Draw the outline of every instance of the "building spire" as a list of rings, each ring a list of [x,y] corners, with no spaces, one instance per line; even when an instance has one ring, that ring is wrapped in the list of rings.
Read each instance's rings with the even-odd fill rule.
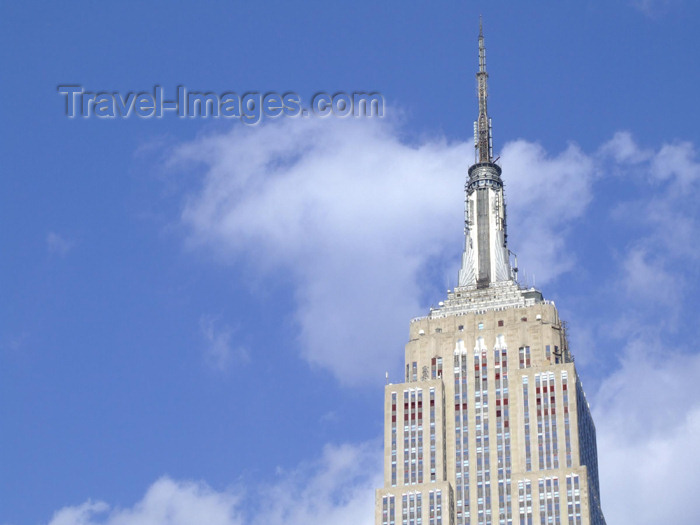
[[[476,154],[476,163],[492,162],[493,157],[492,150],[492,143],[491,122],[488,116],[487,109],[488,86],[487,85],[488,74],[486,70],[486,54],[484,41],[482,20],[480,16],[479,43],[479,70],[476,75],[478,92],[479,108],[478,118],[474,126],[474,134]]]
[[[475,162],[468,170],[469,176],[465,186],[465,245],[459,277],[459,287],[474,287],[478,289],[488,288],[495,283],[513,282],[515,276],[510,264],[510,258],[506,243],[506,216],[501,169],[493,160],[491,121],[488,116],[487,107],[487,84],[486,57],[483,32],[483,25],[480,18],[479,39],[479,68],[476,75],[478,90],[479,112],[477,120],[474,124]]]

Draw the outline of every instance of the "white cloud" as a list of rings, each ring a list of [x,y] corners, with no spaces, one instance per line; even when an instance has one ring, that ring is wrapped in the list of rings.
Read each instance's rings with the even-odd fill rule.
[[[381,483],[381,452],[374,442],[358,445],[325,446],[321,459],[301,466],[290,472],[281,472],[275,484],[245,489],[240,488],[217,491],[203,482],[178,481],[165,477],[154,482],[141,500],[129,508],[115,508],[103,502],[88,501],[80,505],[63,508],[55,513],[49,525],[318,525],[370,525],[374,523],[374,488]]]
[[[48,232],[46,239],[47,248],[50,254],[56,254],[63,257],[73,248],[74,242],[70,240],[65,238],[54,232]]]
[[[631,5],[650,18],[656,18],[662,14],[666,13],[674,4],[679,2],[679,0],[631,0]]]
[[[630,184],[642,189],[642,196],[619,205],[614,217],[621,224],[644,229],[622,246],[619,285],[629,299],[643,299],[634,309],[651,311],[658,315],[658,307],[666,308],[662,315],[673,322],[683,307],[683,297],[693,290],[688,285],[698,279],[697,264],[700,259],[700,245],[697,241],[700,228],[700,214],[697,203],[700,198],[700,168],[694,146],[690,143],[666,144],[656,151],[646,150],[644,154],[632,153],[641,151],[629,134],[625,134],[623,139],[618,135],[601,149],[616,159],[636,158],[634,169],[625,173],[630,180]]]
[[[66,507],[56,512],[51,521],[51,525],[89,525],[93,515],[102,513],[108,510],[109,506],[104,502],[100,501],[94,502],[89,500],[83,504],[71,507]]]
[[[653,330],[649,330],[646,336],[630,343],[625,352],[621,368],[604,381],[594,399],[594,419],[597,427],[603,510],[609,523],[624,525],[640,525],[666,523],[677,525],[694,525],[699,517],[694,493],[700,481],[700,457],[694,451],[700,441],[700,391],[697,387],[697,379],[700,375],[700,355],[671,350],[665,341],[652,337]]]
[[[255,128],[235,128],[230,134],[205,137],[177,149],[170,166],[203,172],[201,189],[188,196],[181,220],[189,227],[189,244],[194,247],[203,246],[230,260],[243,260],[257,279],[276,277],[294,286],[302,356],[310,363],[331,370],[343,383],[376,382],[386,370],[398,368],[408,318],[425,313],[427,305],[421,304],[426,268],[449,252],[451,260],[459,260],[462,242],[463,186],[472,149],[471,144],[428,140],[416,145],[401,142],[400,133],[386,121],[307,120],[281,122]],[[527,221],[527,228],[515,229],[522,234],[523,258],[527,268],[536,271],[539,284],[552,279],[573,266],[573,256],[564,257],[565,226],[583,212],[589,200],[593,163],[574,146],[552,158],[540,147],[520,140],[503,148],[508,190],[518,195],[510,208],[515,222]],[[456,281],[456,273],[446,277],[445,289]]]
[[[261,506],[255,525],[372,525],[374,521],[374,490],[383,485],[382,470],[382,453],[375,443],[367,443],[360,445],[325,446],[320,463],[300,467],[294,472],[283,474],[282,480],[273,486],[264,488],[265,500]],[[309,476],[309,469],[313,474]]]
[[[527,274],[521,273],[521,278],[529,279],[534,274],[537,286],[549,282],[573,268],[576,261],[573,250],[567,250],[567,225],[583,215],[592,197],[592,185],[595,174],[595,161],[572,144],[558,156],[550,156],[540,145],[521,140],[505,144],[502,153],[502,162],[506,170],[504,175],[508,208],[509,235],[514,251],[519,255],[519,262]]]
[[[89,501],[81,505],[64,508],[56,512],[49,525],[191,525],[196,524],[219,525],[240,525],[244,523],[238,514],[237,508],[240,498],[231,491],[218,492],[202,482],[178,481],[165,477],[156,481],[147,491],[142,500],[130,508],[113,508],[103,502],[93,503]]]
[[[204,349],[206,362],[214,368],[222,371],[228,368],[232,361],[240,363],[246,363],[250,361],[250,355],[247,349],[243,346],[234,346],[231,341],[234,331],[226,325],[217,328],[217,323],[218,319],[209,315],[202,315],[199,322],[200,330],[206,344]]]
[[[696,161],[696,154],[695,147],[689,141],[676,144],[665,144],[653,158],[652,165],[652,173],[658,180],[665,181],[669,179],[674,178],[677,183],[674,187],[676,193],[681,193],[688,189],[688,187],[700,179],[700,166]]]
[[[637,145],[630,132],[624,131],[615,133],[612,139],[606,143],[600,148],[599,153],[603,156],[611,155],[617,164],[638,164],[652,158],[652,152],[641,148]]]
[[[671,307],[678,302],[680,289],[676,279],[663,266],[663,262],[659,260],[652,260],[646,250],[639,248],[632,248],[626,254],[622,264],[622,270],[624,274],[624,284],[626,295],[630,298],[656,302],[652,305],[655,309],[661,306]]]

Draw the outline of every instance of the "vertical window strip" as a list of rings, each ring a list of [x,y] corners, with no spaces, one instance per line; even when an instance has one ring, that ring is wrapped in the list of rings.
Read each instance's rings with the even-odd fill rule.
[[[455,491],[456,525],[470,525],[469,496],[468,428],[467,356],[461,353],[456,353],[454,359],[454,366],[455,416],[455,466],[456,478]]]
[[[581,517],[581,504],[580,493],[579,478],[577,475],[574,479],[574,487],[575,509],[576,525],[581,525],[582,522]]]
[[[540,524],[545,524],[560,525],[559,508],[559,486],[557,477],[547,477],[538,479],[539,497]]]
[[[579,476],[575,474],[566,475],[567,491],[567,507],[568,525],[579,525],[582,523],[581,518],[581,504],[580,493]]]
[[[429,426],[430,424],[429,432],[430,444],[429,442],[430,450],[430,482],[436,482],[436,431],[435,427],[436,423],[435,409],[435,388],[430,388],[429,393],[430,399],[429,403],[430,419]]]
[[[547,517],[545,494],[544,479],[540,478],[538,481],[539,506],[540,525],[545,525]]]
[[[424,475],[423,466],[423,405],[422,389],[417,389],[417,445],[418,445],[417,449],[418,483],[423,483],[423,473]]]
[[[544,457],[545,457],[544,450],[544,424],[542,414],[542,391],[541,378],[540,374],[535,374],[535,388],[537,423],[538,454],[538,462],[539,470],[544,470],[545,466]]]
[[[544,426],[545,448],[545,462],[547,470],[552,468],[552,454],[551,431],[551,426],[550,415],[551,411],[550,402],[549,379],[548,374],[544,373],[542,377],[543,381],[542,393],[543,403],[543,418]]]
[[[404,390],[404,485],[410,485],[410,422],[409,393],[409,390]]]
[[[550,425],[551,431],[552,453],[552,465],[554,469],[559,468],[559,447],[557,426],[556,407],[556,377],[554,372],[549,372],[550,394]]]
[[[402,525],[408,525],[409,512],[408,501],[408,495],[403,493],[402,498]]]
[[[507,348],[496,348],[494,352],[496,391],[496,418],[497,440],[498,472],[499,523],[512,523],[511,491],[510,480],[511,473],[510,454],[510,441],[508,395],[508,373]]]
[[[410,393],[410,446],[411,446],[410,453],[410,483],[415,484],[417,479],[416,472],[416,449],[417,445],[416,441],[416,394],[415,390],[411,390]]]
[[[518,501],[519,517],[519,521],[520,525],[525,525],[525,499],[524,482],[519,480],[518,485]]]
[[[402,494],[402,525],[422,525],[422,493],[418,491],[414,492],[410,492]]]
[[[519,368],[531,368],[531,352],[529,346],[519,347]]]
[[[527,375],[522,377],[523,399],[524,428],[525,444],[525,455],[526,471],[532,471],[530,425],[529,396],[528,379]]]
[[[469,482],[470,476],[469,453],[468,403],[468,370],[469,366],[467,353],[461,355],[460,360],[460,387],[462,403],[461,413],[462,425],[462,455],[463,489],[462,496],[464,501],[463,508],[463,515],[464,513],[463,525],[470,525],[470,495]]]
[[[488,415],[488,378],[487,353],[476,347],[474,358],[475,380],[474,388],[475,392],[475,439],[477,463],[476,467],[477,483],[477,512],[479,525],[490,525],[491,521],[490,496],[490,467]]]
[[[553,505],[554,525],[561,525],[560,506],[559,481],[559,477],[554,477],[552,481],[553,487],[553,499],[552,501]]]
[[[532,504],[531,481],[527,479],[518,482],[519,521],[520,525],[532,525]]]
[[[568,375],[567,371],[561,371],[562,385],[562,394],[563,400],[564,420],[565,430],[566,466],[571,468],[572,464],[571,438],[569,408],[568,391]]]
[[[555,469],[559,467],[558,452],[558,436],[556,422],[556,389],[555,374],[552,372],[544,372],[535,376],[536,380],[536,397],[538,420],[538,438],[539,466],[540,470],[547,469]]]
[[[391,486],[394,487],[397,483],[397,393],[392,391],[391,400]]]
[[[423,407],[422,389],[408,389],[404,391],[404,448],[404,485],[414,484],[423,482]]]

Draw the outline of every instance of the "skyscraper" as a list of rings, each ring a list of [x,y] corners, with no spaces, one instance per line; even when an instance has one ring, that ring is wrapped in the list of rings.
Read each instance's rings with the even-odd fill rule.
[[[479,32],[479,67],[477,75],[479,110],[474,126],[475,162],[469,169],[465,189],[465,242],[457,287],[426,316],[411,320],[405,355],[405,382],[385,386],[384,486],[376,492],[375,520],[377,525],[605,524],[600,504],[595,430],[586,398],[567,343],[566,328],[553,302],[545,300],[538,289],[522,287],[517,281],[517,269],[507,245],[506,212],[500,166],[493,160],[491,124],[487,109],[487,75],[483,30]]]

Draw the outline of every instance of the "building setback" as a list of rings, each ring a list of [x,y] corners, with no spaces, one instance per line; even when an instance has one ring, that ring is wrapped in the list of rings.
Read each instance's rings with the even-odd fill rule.
[[[478,84],[479,114],[474,126],[476,162],[469,168],[465,191],[465,243],[457,287],[426,316],[412,320],[405,352],[405,383],[386,385],[384,407],[384,486],[376,492],[375,524],[382,525],[605,524],[600,504],[595,429],[586,398],[568,347],[565,322],[561,321],[554,303],[544,299],[540,291],[517,284],[517,268],[507,247],[506,212],[500,166],[493,161],[491,123],[487,110],[487,75],[483,32],[480,27]]]

